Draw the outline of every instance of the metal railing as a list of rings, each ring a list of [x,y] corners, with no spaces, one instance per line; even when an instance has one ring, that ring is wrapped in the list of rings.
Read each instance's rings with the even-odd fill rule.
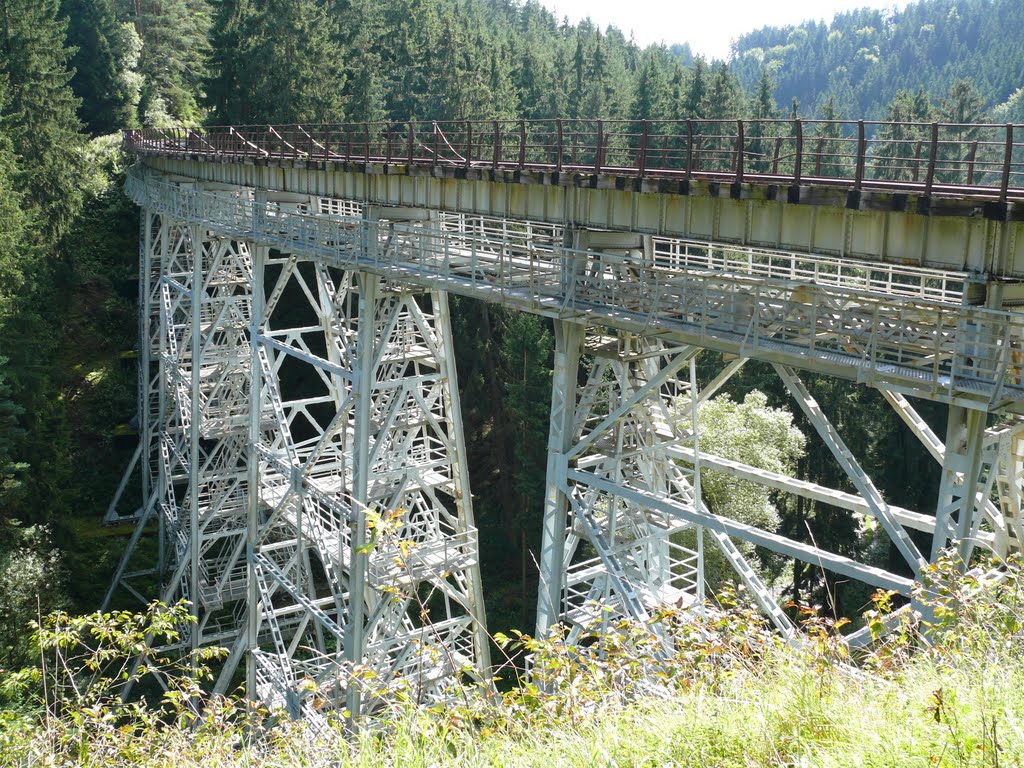
[[[340,267],[374,271],[391,280],[424,285],[547,314],[584,315],[601,324],[641,331],[672,330],[701,345],[751,356],[784,357],[801,369],[813,361],[860,380],[897,384],[935,395],[982,397],[992,402],[1024,399],[1024,318],[1008,312],[900,296],[697,269],[670,268],[628,257],[557,247],[518,246],[506,236],[318,215],[299,211],[272,213],[248,197],[197,191],[132,173],[127,191],[139,204],[166,215],[203,224],[220,233],[253,241]]]
[[[129,130],[123,133],[123,148],[136,154],[197,157],[236,161],[256,161],[270,158],[330,162],[360,162],[485,170],[538,171],[613,175],[682,181],[697,180],[727,183],[751,181],[792,186],[807,185],[838,186],[854,190],[896,190],[928,195],[980,196],[1004,201],[1024,198],[1024,125],[1002,124],[900,123],[874,121],[774,120],[552,120],[511,120],[423,121],[321,125],[263,125]]]

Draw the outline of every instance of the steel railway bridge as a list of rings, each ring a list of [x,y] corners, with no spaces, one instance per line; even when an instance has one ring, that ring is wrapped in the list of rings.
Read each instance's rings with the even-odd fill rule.
[[[489,656],[448,301],[451,292],[553,318],[556,339],[537,632],[563,621],[573,632],[622,615],[645,621],[660,605],[695,606],[703,597],[703,546],[718,546],[771,620],[785,633],[793,626],[733,543],[739,539],[906,596],[919,569],[952,543],[966,559],[978,545],[1001,555],[1021,549],[1024,383],[1024,158],[1021,127],[765,121],[620,122],[553,120],[127,131],[123,145],[137,157],[126,191],[142,208],[140,275],[140,445],[107,517],[137,523],[106,601],[156,580],[162,600],[190,599],[198,622],[183,635],[182,646],[227,645],[231,650],[217,686],[224,691],[244,662],[250,695],[317,720],[327,705],[367,713],[398,685],[425,699],[444,697],[453,680],[488,676]],[[696,411],[748,358],[769,362],[858,492],[852,495],[701,452]],[[822,373],[877,388],[943,469],[934,510],[914,511],[888,504],[801,380],[800,370]],[[874,518],[907,563],[894,573],[709,512],[701,498],[700,473],[707,468]],[[724,369],[698,392],[693,360],[704,349],[726,353]],[[919,398],[949,405],[948,430],[939,436],[913,408]],[[159,528],[157,562],[140,562],[139,537],[153,524]],[[141,504],[124,497],[133,471],[141,476]]]

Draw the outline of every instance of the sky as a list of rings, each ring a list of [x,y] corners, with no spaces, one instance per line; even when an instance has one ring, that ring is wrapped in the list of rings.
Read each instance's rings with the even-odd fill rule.
[[[643,46],[654,43],[688,43],[695,54],[701,54],[708,58],[727,58],[732,39],[744,33],[763,26],[783,26],[811,19],[830,21],[836,13],[863,7],[879,8],[905,7],[909,0],[664,0],[540,0],[542,4],[551,9],[560,20],[565,15],[574,23],[588,16],[602,29],[610,24],[622,29],[628,38],[631,30],[637,43]]]

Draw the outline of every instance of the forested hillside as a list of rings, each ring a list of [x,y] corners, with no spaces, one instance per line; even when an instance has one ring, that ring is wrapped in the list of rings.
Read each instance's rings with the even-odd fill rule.
[[[754,32],[740,38],[736,63],[693,61],[687,46],[639,48],[618,30],[561,23],[538,3],[503,0],[0,0],[0,579],[11,587],[0,591],[0,666],[20,653],[25,620],[60,604],[89,609],[98,603],[125,533],[98,525],[133,445],[137,215],[119,191],[125,161],[117,149],[119,128],[146,125],[481,118],[600,117],[604,118],[767,117],[790,114],[795,96],[799,114],[977,119],[1019,87],[1024,48],[1019,0],[928,0],[892,16],[866,11],[839,16],[833,24]],[[458,358],[492,626],[528,626],[532,620],[543,491],[552,341],[546,321],[466,300],[454,302]],[[812,380],[817,396],[893,503],[928,510],[934,505],[935,467],[908,475],[919,450],[874,391],[827,380]],[[773,515],[786,534],[841,552],[890,559],[856,523],[821,504],[773,499]],[[864,590],[825,590],[819,571],[796,571],[789,592],[826,596],[847,611],[863,605]],[[841,472],[812,447],[790,456],[806,479],[844,488]],[[775,379],[753,364],[730,387],[738,403],[753,386],[765,390],[769,407],[785,403]]]
[[[992,109],[1008,101],[1024,84],[1024,15],[1019,0],[918,0],[899,11],[865,9],[839,14],[829,23],[812,21],[789,27],[767,27],[739,36],[734,45],[733,67],[741,82],[750,89],[766,70],[778,85],[777,96],[784,105],[797,100],[801,114],[810,115],[831,96],[838,112],[849,118],[884,119],[888,106],[900,90],[915,92],[920,89],[933,97],[944,94],[965,77],[973,81],[980,98],[979,108],[986,108],[1001,121],[1020,119]],[[952,114],[942,114],[941,119],[954,118]]]

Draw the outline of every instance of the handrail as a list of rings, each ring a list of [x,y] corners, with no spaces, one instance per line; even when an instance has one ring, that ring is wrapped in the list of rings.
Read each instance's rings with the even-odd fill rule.
[[[962,123],[893,123],[859,120],[795,120],[481,120],[354,123],[316,126],[284,125],[215,126],[204,128],[149,128],[123,131],[124,151],[143,156],[210,158],[223,162],[280,160],[411,165],[502,171],[550,171],[558,173],[603,174],[651,179],[698,180],[732,183],[757,182],[791,186],[828,185],[853,189],[910,191],[928,198],[935,195],[988,198],[1002,204],[1024,198],[1024,131],[1013,125]]]
[[[461,168],[467,170],[602,174],[657,180],[769,183],[794,187],[813,185],[937,195],[987,198],[1000,203],[1024,199],[1024,130],[1011,124],[921,123],[851,120],[775,119],[596,120],[559,118],[552,120],[479,120],[358,123],[322,125],[254,125],[128,130],[123,132],[123,149],[141,155],[265,162],[272,159]]]

